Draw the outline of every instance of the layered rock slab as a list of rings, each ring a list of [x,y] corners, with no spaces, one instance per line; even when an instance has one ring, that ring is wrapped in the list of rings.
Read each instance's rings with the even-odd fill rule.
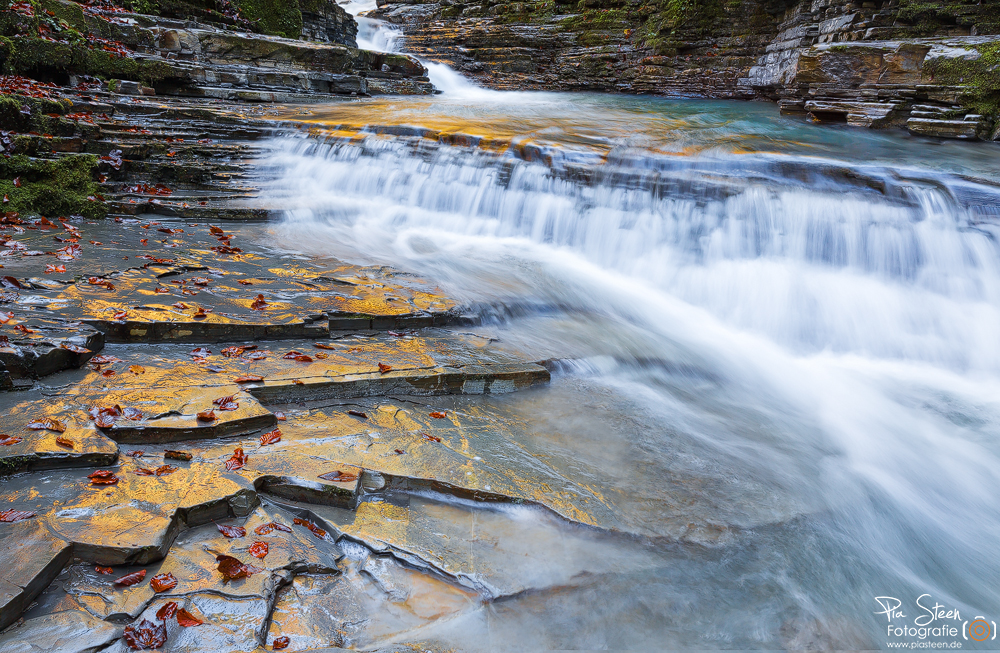
[[[14,622],[33,600],[58,574],[69,560],[72,552],[71,545],[52,535],[36,517],[14,523],[0,523],[0,628],[5,628]]]

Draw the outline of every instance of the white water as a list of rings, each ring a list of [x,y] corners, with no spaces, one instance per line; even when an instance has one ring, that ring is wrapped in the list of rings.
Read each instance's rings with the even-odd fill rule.
[[[670,480],[656,459],[690,454],[689,472],[729,486],[729,500],[747,516],[796,504],[814,540],[792,527],[741,543],[732,565],[701,565],[651,600],[664,601],[686,583],[698,585],[696,623],[670,623],[701,647],[773,646],[786,613],[835,625],[846,619],[878,646],[886,645],[873,596],[912,598],[924,593],[969,615],[1000,615],[1000,509],[1000,345],[1000,231],[990,213],[1000,196],[995,187],[949,175],[945,168],[989,176],[995,150],[939,148],[931,165],[922,142],[852,131],[811,130],[746,105],[595,99],[591,96],[500,93],[476,89],[445,67],[432,73],[444,96],[411,106],[372,105],[372,124],[398,111],[404,124],[435,124],[444,115],[486,129],[524,129],[503,154],[401,138],[313,141],[291,136],[273,141],[273,163],[281,178],[270,191],[289,208],[281,234],[290,246],[417,271],[465,302],[515,307],[510,318],[487,330],[542,357],[570,357],[584,362],[557,380],[546,414],[573,414],[573,407],[558,404],[559,388],[571,385],[612,406],[581,428],[611,448],[633,444],[614,440],[623,421],[639,420],[648,426],[638,435],[654,456],[631,471],[634,483],[655,484]],[[767,152],[734,153],[727,139],[751,134],[768,141]],[[773,493],[774,505],[755,505],[744,481],[765,484]],[[649,359],[702,371],[695,377],[648,369]],[[739,610],[760,611],[760,632],[746,633]],[[517,143],[539,144],[542,163],[518,152]],[[654,112],[684,120],[667,131],[650,117]],[[572,455],[583,461],[603,455],[581,445]],[[705,148],[689,157],[664,156],[699,143]],[[596,171],[589,182],[579,181],[579,170]],[[780,595],[780,609],[760,597]],[[759,546],[768,552],[746,560]],[[734,575],[746,583],[731,589]]]

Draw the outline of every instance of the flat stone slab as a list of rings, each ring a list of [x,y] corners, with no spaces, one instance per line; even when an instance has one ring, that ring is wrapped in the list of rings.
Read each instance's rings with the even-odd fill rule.
[[[267,245],[267,228],[242,226],[238,235],[218,227],[185,224],[174,219],[151,216],[149,220],[130,219],[72,224],[72,231],[45,225],[7,241],[4,262],[12,309],[15,313],[91,324],[103,333],[109,342],[198,342],[325,337],[331,329],[385,329],[443,324],[456,316],[456,304],[423,281],[387,268],[350,266],[333,259],[312,258],[275,251]],[[64,246],[69,252],[53,248],[52,238],[77,241]],[[148,207],[155,212],[157,198]],[[149,192],[162,192],[151,186]]]
[[[14,622],[38,594],[42,592],[59,573],[69,560],[72,552],[71,545],[53,536],[36,516],[22,521],[11,523],[0,523],[0,629],[5,628]]]
[[[0,326],[0,361],[6,368],[12,379],[36,379],[62,370],[80,367],[104,347],[104,334],[84,323],[50,319],[19,311],[12,311],[3,300],[16,301],[19,295],[9,292],[0,292],[0,318],[8,320]]]
[[[26,471],[75,467],[105,466],[113,464],[118,455],[118,445],[89,424],[83,423],[79,418],[78,411],[62,402],[43,399],[35,399],[9,404],[0,416],[0,436],[21,440],[11,445],[0,445],[0,476]],[[46,429],[36,430],[27,428],[27,424],[33,420],[55,418],[65,424],[66,430],[62,433]]]
[[[543,366],[492,346],[488,338],[429,329],[399,337],[387,335],[346,335],[339,338],[262,344],[242,343],[197,346],[160,346],[154,351],[135,348],[116,350],[119,360],[101,365],[101,369],[70,376],[81,393],[93,391],[108,392],[130,389],[151,389],[198,386],[208,393],[233,394],[233,382],[265,404],[391,394],[420,395],[464,394],[502,394],[546,383],[551,375]],[[284,357],[294,353],[308,356],[308,362]],[[130,371],[134,364],[144,369],[140,375]],[[249,348],[239,354],[236,350],[244,346]]]
[[[101,649],[120,637],[122,628],[93,616],[84,610],[68,610],[45,615],[28,620],[0,636],[0,651],[7,653],[92,653]]]

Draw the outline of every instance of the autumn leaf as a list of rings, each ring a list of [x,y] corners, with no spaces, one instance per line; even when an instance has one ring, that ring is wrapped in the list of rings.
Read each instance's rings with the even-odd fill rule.
[[[156,575],[150,580],[150,585],[154,592],[163,592],[175,588],[178,583],[177,579],[170,572]]]
[[[281,432],[278,428],[274,430],[266,433],[261,436],[260,441],[262,446],[276,443],[281,440]]]
[[[406,453],[404,450],[399,449],[395,449],[394,452],[395,453],[398,455],[402,455]]]
[[[139,365],[132,365],[129,367],[129,371],[137,375],[144,374],[146,370],[143,366]]]
[[[335,346],[321,343],[312,343],[315,348],[327,350],[333,350],[337,349]]]
[[[89,362],[96,364],[107,364],[121,361],[121,359],[110,355],[104,354],[92,357]]]
[[[189,461],[193,458],[192,454],[186,452],[171,450],[166,450],[164,453],[164,459],[171,459]]]
[[[255,557],[260,559],[264,559],[268,553],[269,547],[267,543],[258,541],[255,541],[249,548],[249,553]]]
[[[326,538],[327,532],[319,527],[313,522],[299,518],[294,518],[292,523],[305,527],[313,533],[317,538],[324,539]]]
[[[247,457],[242,448],[236,448],[233,455],[225,464],[226,470],[233,471],[243,468],[246,463]]]
[[[175,615],[178,609],[178,603],[171,601],[162,606],[156,613],[156,618],[161,621],[165,621]]]
[[[103,575],[114,575],[114,570],[110,567],[102,567],[98,566],[94,568],[96,572]]]
[[[381,374],[384,374],[392,370],[393,368],[389,365],[381,363],[378,363],[378,367]]]
[[[274,411],[274,415],[278,421],[286,421],[286,416],[283,412],[279,411]]]
[[[142,581],[145,577],[147,572],[143,569],[119,578],[112,583],[115,585],[125,587],[134,585]]]
[[[256,572],[260,570],[253,566],[244,564],[234,557],[222,554],[216,556],[218,564],[217,568],[222,574],[225,580],[232,580],[251,577]]]
[[[326,473],[318,476],[318,478],[325,480],[344,483],[356,481],[358,477],[357,474],[338,470]]]
[[[350,415],[358,417],[367,420],[368,418],[367,414],[363,412],[355,410],[349,410],[346,412]]]
[[[37,419],[32,421],[27,424],[27,428],[34,430],[48,430],[59,433],[65,432],[66,428],[65,424],[57,420],[49,418],[50,419]]]
[[[196,277],[189,280],[194,284],[200,286],[206,286],[210,284],[210,280],[207,278],[200,277]]]
[[[309,356],[297,351],[290,351],[284,355],[283,358],[284,359],[294,360],[302,362],[312,362],[312,358]]]
[[[139,468],[132,473],[141,476],[151,476],[155,475],[155,471],[147,468]]]
[[[134,650],[142,650],[155,649],[161,647],[166,643],[167,637],[166,623],[153,624],[154,623],[144,619],[140,624],[127,626],[124,630],[123,638],[128,646]]]
[[[57,273],[64,273],[66,270],[65,265],[55,265],[47,264],[44,271],[46,274]]]
[[[199,307],[193,315],[192,317],[195,319],[203,319],[207,318],[207,314],[205,309],[203,307]]]
[[[259,375],[247,374],[234,379],[233,382],[238,384],[256,382],[260,382],[264,380],[264,377]]]
[[[119,479],[113,472],[106,470],[98,470],[89,475],[88,476],[92,485],[113,485],[118,483]]]
[[[195,358],[205,358],[209,356],[212,352],[206,348],[202,347],[198,347],[191,351],[190,355]]]
[[[274,639],[272,643],[272,650],[282,650],[289,646],[290,642],[290,638],[287,636],[282,636]]]
[[[444,419],[448,416],[446,412],[440,412],[437,411],[429,413],[429,416],[436,419]]]
[[[217,420],[214,410],[210,409],[211,410],[204,411],[197,413],[197,421],[211,422]]]
[[[16,436],[12,436],[4,434],[0,436],[0,446],[8,446],[12,445],[17,444],[23,441],[23,438]]]
[[[219,235],[224,234],[224,230],[221,228],[217,226],[210,226],[210,233],[217,235]]]
[[[126,456],[133,457],[140,457],[144,456],[144,452],[141,450],[133,450],[125,453]]]
[[[60,436],[56,438],[56,442],[58,445],[73,449],[75,448],[74,442],[66,437]]]
[[[436,436],[430,435],[426,433],[421,434],[425,440],[436,442],[441,442],[441,438]]]
[[[230,539],[242,537],[246,535],[246,530],[242,527],[236,527],[216,524],[218,529],[225,537]]]
[[[265,535],[275,530],[286,532],[292,532],[292,529],[286,525],[275,522],[271,522],[261,525],[254,529],[254,532],[258,535]]]
[[[185,627],[195,627],[203,624],[204,622],[196,618],[185,609],[181,608],[177,612],[176,616],[178,625]]]
[[[253,310],[265,310],[268,304],[264,299],[263,295],[259,294],[250,305]]]
[[[176,467],[169,465],[163,465],[154,470],[154,474],[159,477],[160,476],[168,475],[176,471],[177,469]]]
[[[143,417],[143,413],[139,410],[133,407],[125,407],[122,412],[122,416],[127,419],[133,421],[140,421]]]
[[[91,350],[80,346],[69,343],[63,343],[59,346],[63,349],[76,353],[81,354],[90,353]]]
[[[12,509],[7,509],[0,511],[0,522],[11,523],[27,519],[36,516],[36,513],[32,511],[23,511]]]
[[[101,413],[94,420],[96,426],[100,428],[110,428],[114,426],[116,420],[114,416],[112,415]]]
[[[177,302],[171,306],[180,310],[185,310],[189,308],[190,307],[186,304],[182,302]]]
[[[116,375],[116,371],[114,370],[105,370],[101,372],[102,376],[106,378],[109,378]]]

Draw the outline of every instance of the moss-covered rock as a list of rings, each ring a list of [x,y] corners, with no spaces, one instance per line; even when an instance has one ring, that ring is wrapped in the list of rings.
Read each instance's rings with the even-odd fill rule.
[[[965,87],[964,105],[973,109],[978,113],[1000,119],[1000,40],[971,46],[978,53],[979,57],[940,57],[926,61],[923,70],[926,81],[936,84]]]
[[[0,158],[0,195],[6,196],[10,201],[4,205],[4,211],[15,211],[24,216],[37,214],[49,217],[61,217],[76,214],[89,218],[98,218],[106,216],[107,208],[104,202],[97,199],[99,188],[94,178],[98,164],[97,156],[89,154],[80,154],[48,160],[30,158],[23,155],[15,155],[8,158]]]
[[[297,0],[234,0],[233,4],[238,8],[240,15],[252,23],[263,33],[281,36],[288,38],[297,39],[301,35],[303,24],[302,14]]]

